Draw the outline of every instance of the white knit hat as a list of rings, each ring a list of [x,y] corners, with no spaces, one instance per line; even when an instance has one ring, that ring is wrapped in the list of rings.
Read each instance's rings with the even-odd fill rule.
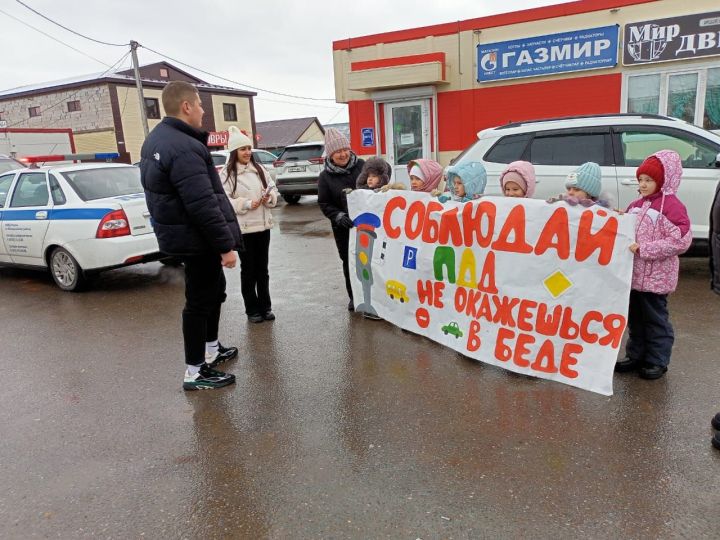
[[[246,134],[242,132],[235,126],[230,126],[228,130],[229,131],[228,146],[228,150],[231,151],[244,147],[249,146],[252,148],[253,146],[252,140]]]

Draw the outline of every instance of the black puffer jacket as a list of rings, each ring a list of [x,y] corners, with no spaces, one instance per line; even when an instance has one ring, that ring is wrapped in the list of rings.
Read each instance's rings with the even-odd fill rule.
[[[206,253],[225,253],[235,249],[242,249],[242,238],[233,209],[226,195],[205,143],[205,135],[177,118],[166,117],[151,132],[143,145],[141,153],[141,179],[145,192],[148,207],[161,251],[173,255],[194,255]]]
[[[336,221],[336,217],[341,212],[348,213],[346,194],[342,191],[347,188],[351,189],[355,189],[357,179],[360,174],[365,163],[363,159],[357,158],[355,165],[348,172],[348,174],[338,174],[325,169],[320,174],[318,180],[318,202],[322,212],[331,222],[334,228]]]
[[[711,208],[710,221],[709,242],[711,281],[711,289],[716,293],[720,295],[720,185],[718,185],[713,204]]]

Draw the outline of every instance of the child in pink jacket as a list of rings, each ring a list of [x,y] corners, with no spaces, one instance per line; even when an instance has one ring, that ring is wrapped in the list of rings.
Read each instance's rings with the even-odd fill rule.
[[[533,165],[526,161],[516,161],[509,164],[502,173],[500,177],[500,182],[503,193],[506,197],[532,198],[534,194],[536,182],[535,171]]]
[[[629,338],[626,347],[626,358],[616,364],[616,371],[623,372],[640,368],[640,377],[647,379],[657,379],[664,375],[670,360],[674,337],[667,307],[667,295],[675,290],[678,281],[679,265],[679,255],[685,252],[691,244],[690,220],[684,205],[675,195],[680,185],[682,168],[680,156],[674,151],[664,149],[647,158],[636,171],[641,197],[628,206],[627,213],[636,215],[636,242],[629,247],[635,255],[634,260],[628,319]]]

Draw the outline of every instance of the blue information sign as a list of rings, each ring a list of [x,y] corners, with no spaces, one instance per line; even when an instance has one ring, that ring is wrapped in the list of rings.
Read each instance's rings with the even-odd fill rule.
[[[374,140],[374,128],[362,128],[361,131],[362,143],[361,141],[362,147],[371,147],[375,145]]]
[[[618,40],[619,26],[613,25],[577,31],[567,32],[488,44],[478,44],[477,49],[478,70],[477,81],[482,82],[546,75],[560,73],[613,67],[617,65],[618,53]]]

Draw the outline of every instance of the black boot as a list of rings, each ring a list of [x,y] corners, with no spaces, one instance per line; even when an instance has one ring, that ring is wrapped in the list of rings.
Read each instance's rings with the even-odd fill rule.
[[[720,431],[720,412],[718,412],[711,421],[712,427],[715,429]]]
[[[628,372],[636,370],[639,366],[640,362],[634,359],[628,358],[630,357],[625,357],[624,359],[616,362],[615,366],[614,371],[619,373]]]
[[[658,379],[664,376],[667,371],[666,367],[659,366],[655,365],[647,364],[640,368],[639,376],[644,379],[651,380]]]

